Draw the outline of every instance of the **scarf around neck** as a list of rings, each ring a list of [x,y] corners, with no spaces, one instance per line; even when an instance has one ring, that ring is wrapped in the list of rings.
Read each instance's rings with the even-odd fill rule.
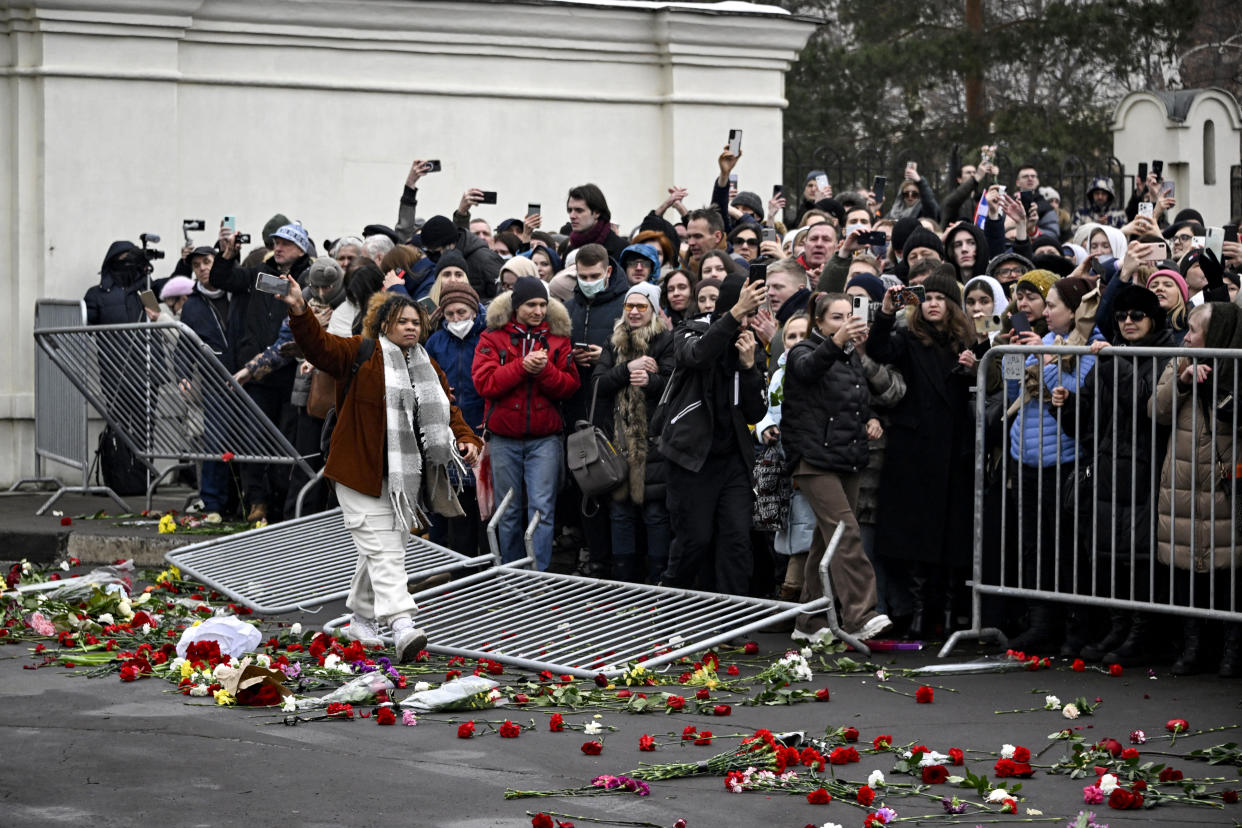
[[[604,240],[608,237],[611,230],[611,225],[601,219],[587,231],[575,231],[570,233],[570,248],[575,249],[593,243],[602,245]]]
[[[424,471],[438,470],[433,479],[447,481],[447,466],[455,461],[461,464],[454,447],[450,421],[450,406],[434,368],[422,345],[416,345],[405,351],[381,334],[379,339],[384,365],[386,416],[386,448],[389,494],[396,525],[408,532],[418,523],[428,524],[421,497]],[[433,491],[431,500],[437,500]]]

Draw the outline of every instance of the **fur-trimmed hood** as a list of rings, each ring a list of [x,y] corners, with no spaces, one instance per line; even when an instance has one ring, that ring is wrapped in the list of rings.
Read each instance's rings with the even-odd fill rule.
[[[487,309],[486,320],[487,330],[499,330],[506,326],[513,319],[513,310],[511,300],[511,291],[507,291],[494,298]],[[546,317],[549,333],[557,336],[570,337],[571,325],[569,314],[564,305],[557,299],[549,297]]]

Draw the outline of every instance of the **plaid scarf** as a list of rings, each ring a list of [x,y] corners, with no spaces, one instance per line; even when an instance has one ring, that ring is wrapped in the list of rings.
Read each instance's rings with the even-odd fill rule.
[[[386,413],[386,442],[389,494],[397,525],[409,531],[418,523],[427,524],[427,517],[422,505],[424,462],[429,470],[438,470],[433,479],[447,481],[447,467],[455,461],[461,464],[454,447],[450,421],[450,405],[424,347],[416,345],[405,351],[382,335],[379,340],[384,362]]]

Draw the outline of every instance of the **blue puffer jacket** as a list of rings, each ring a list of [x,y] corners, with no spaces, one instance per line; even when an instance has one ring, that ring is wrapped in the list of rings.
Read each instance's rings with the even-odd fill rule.
[[[480,306],[472,327],[466,338],[455,337],[441,322],[441,327],[432,334],[425,344],[427,352],[441,368],[456,398],[456,403],[466,422],[477,434],[481,434],[484,415],[484,402],[475,387],[472,376],[472,368],[475,350],[486,324],[485,310]]]
[[[1056,465],[1059,457],[1060,463],[1072,463],[1076,455],[1076,444],[1069,434],[1062,432],[1050,401],[1052,390],[1060,385],[1075,394],[1096,362],[1096,356],[1088,354],[1075,358],[1074,371],[1064,371],[1061,360],[1042,366],[1041,371],[1044,389],[1042,405],[1038,398],[1027,400],[1013,418],[1009,434],[1011,457],[1029,467],[1044,468]],[[1007,400],[1016,400],[1022,392],[1021,383],[1011,379],[1007,384]],[[1027,357],[1026,367],[1042,362],[1042,356],[1037,354]],[[1058,335],[1050,331],[1042,340],[1045,345],[1051,345]],[[1098,329],[1093,329],[1089,342],[1103,339]]]

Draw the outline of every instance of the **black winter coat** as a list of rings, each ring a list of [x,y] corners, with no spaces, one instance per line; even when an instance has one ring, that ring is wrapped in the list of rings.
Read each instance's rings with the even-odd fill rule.
[[[180,321],[192,330],[211,350],[230,372],[235,370],[226,332],[227,318],[221,319],[211,304],[211,299],[198,292],[197,288],[190,294],[180,313]]]
[[[852,348],[848,353],[813,328],[808,337],[795,345],[786,358],[780,433],[789,468],[796,468],[801,459],[817,469],[850,474],[860,472],[867,466],[869,458],[866,424],[871,417],[870,392],[859,355]]]
[[[111,244],[102,263],[100,283],[88,289],[84,297],[87,314],[87,325],[127,324],[147,321],[142,303],[138,296],[139,292],[146,289],[148,284],[147,278],[134,269],[120,266],[120,257],[127,253],[134,257],[141,257],[141,249],[128,241],[118,241]],[[157,296],[167,279],[151,280],[151,287]]]
[[[908,386],[904,398],[893,407],[887,432],[886,458],[881,476],[876,550],[886,558],[951,566],[965,566],[972,557],[973,472],[974,438],[970,406],[973,375],[956,369],[958,356],[950,347],[923,344],[909,329],[894,330],[895,317],[879,313],[868,337],[867,352],[872,359],[898,367]]]
[[[570,338],[572,343],[584,342],[608,349],[614,326],[623,313],[624,297],[630,287],[625,272],[612,260],[612,273],[607,286],[594,296],[588,299],[575,284],[571,299],[565,303],[570,317],[571,327]],[[590,397],[590,383],[584,381],[578,391],[565,404],[567,422],[572,423],[587,416]]]
[[[278,272],[275,262],[269,258],[256,268],[247,268],[221,257],[216,257],[209,278],[212,288],[227,290],[233,299],[243,297],[244,305],[233,342],[232,353],[235,364],[243,364],[261,353],[274,343],[287,316],[287,307],[279,297],[254,289],[255,281],[259,272],[273,274]],[[283,388],[291,385],[296,364],[291,362],[287,367],[272,372],[260,379],[252,380],[252,384]],[[293,264],[289,274],[305,289],[305,276],[312,260],[308,255],[304,255]]]
[[[470,233],[467,229],[459,228],[455,249],[465,258],[468,281],[471,286],[481,298],[488,299],[496,296],[498,292],[499,275],[503,260],[486,242]]]

